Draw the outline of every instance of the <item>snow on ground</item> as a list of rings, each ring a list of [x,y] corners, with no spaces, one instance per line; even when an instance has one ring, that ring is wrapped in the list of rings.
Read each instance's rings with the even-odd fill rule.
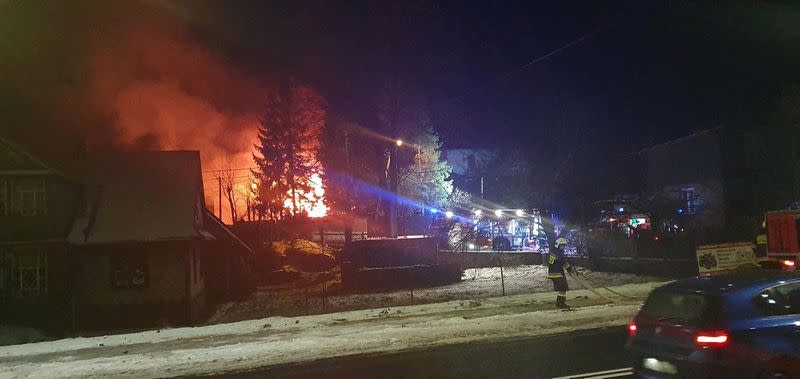
[[[324,310],[321,285],[311,288],[308,294],[308,306],[305,299],[306,293],[304,289],[279,290],[260,290],[240,302],[225,304],[210,318],[209,323],[231,322],[279,315],[284,316],[294,316],[380,307],[393,307],[412,304],[411,289],[371,293],[350,293],[329,284],[327,289]],[[502,281],[499,268],[482,268],[465,270],[461,282],[442,286],[413,289],[413,304],[435,303],[453,300],[472,300],[502,295],[501,282],[505,285],[506,295],[553,291],[552,282],[546,278],[547,267],[539,265],[523,265],[504,268]],[[585,270],[586,275],[597,285],[609,286],[665,280],[656,277],[619,273],[593,272]],[[570,279],[570,288],[575,289],[583,288],[577,283]]]
[[[476,300],[459,300],[440,303],[353,311],[298,317],[276,317],[191,328],[181,328],[88,338],[76,338],[14,346],[0,347],[0,377],[36,377],[113,376],[154,377],[213,374],[254,369],[273,365],[303,362],[346,355],[421,349],[440,345],[549,334],[628,323],[647,293],[662,283],[651,282],[618,286],[612,289],[626,296],[608,295],[614,303],[585,290],[570,291],[568,301],[579,308],[572,312],[554,311],[552,303],[553,293],[522,294]]]

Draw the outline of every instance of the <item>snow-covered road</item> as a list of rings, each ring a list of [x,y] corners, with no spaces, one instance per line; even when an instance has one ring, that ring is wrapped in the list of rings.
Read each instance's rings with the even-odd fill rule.
[[[478,300],[451,301],[441,303],[354,311],[299,317],[276,317],[191,328],[181,328],[88,338],[77,338],[23,345],[0,347],[0,377],[132,376],[141,377],[195,375],[247,370],[278,364],[295,363],[347,355],[380,352],[392,352],[450,344],[539,335],[624,324],[629,321],[638,308],[640,301],[608,295],[617,303],[611,304],[587,290],[570,291],[570,302],[579,308],[572,312],[552,310],[553,293],[524,294]],[[627,296],[642,298],[660,283],[640,283],[613,287],[618,292]]]

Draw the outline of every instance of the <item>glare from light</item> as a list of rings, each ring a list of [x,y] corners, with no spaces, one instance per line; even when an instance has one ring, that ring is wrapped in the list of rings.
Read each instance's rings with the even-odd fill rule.
[[[503,211],[501,210],[495,210],[494,213],[496,217],[501,217],[503,215]]]
[[[449,219],[450,217],[451,219],[454,215],[455,214],[451,211],[446,211],[445,213],[445,217]]]
[[[435,208],[431,208],[430,211],[433,214],[435,214],[439,212],[439,210]]]
[[[475,216],[481,216],[482,212],[479,208],[478,210],[475,210],[474,213]]]
[[[400,139],[397,139],[395,142],[398,147],[401,147],[403,145],[404,141]]]
[[[520,217],[524,214],[522,210],[519,209],[515,211],[516,216]]]
[[[470,250],[474,250],[475,249],[475,245],[471,243],[468,246],[468,247]]]

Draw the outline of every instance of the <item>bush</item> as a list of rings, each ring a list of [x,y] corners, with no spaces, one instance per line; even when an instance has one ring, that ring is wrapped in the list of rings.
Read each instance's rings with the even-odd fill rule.
[[[336,262],[332,252],[328,251],[323,252],[322,246],[312,241],[299,239],[300,240],[282,241],[272,242],[272,248],[278,256],[283,257],[283,262],[305,272],[319,272],[330,271],[336,266]]]

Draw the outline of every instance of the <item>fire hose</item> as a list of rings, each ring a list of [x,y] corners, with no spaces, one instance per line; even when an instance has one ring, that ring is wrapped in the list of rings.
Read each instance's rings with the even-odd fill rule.
[[[602,298],[611,302],[616,303],[617,301],[610,298],[600,293],[597,289],[598,288],[604,289],[620,297],[633,300],[643,300],[640,298],[623,294],[618,292],[603,285],[599,285],[593,280],[582,272],[576,269],[569,272],[570,276],[583,287],[598,296]],[[590,283],[588,285],[584,280],[584,279]]]

